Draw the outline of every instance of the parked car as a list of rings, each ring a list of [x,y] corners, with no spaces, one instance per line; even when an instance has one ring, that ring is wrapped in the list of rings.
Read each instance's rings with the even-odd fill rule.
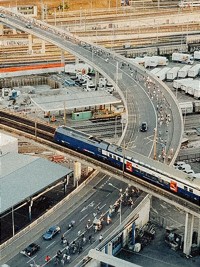
[[[53,237],[59,233],[60,233],[61,230],[59,226],[54,226],[50,227],[48,231],[45,233],[44,232],[43,239],[47,240],[51,240]]]
[[[142,122],[140,129],[141,132],[146,132],[148,128],[147,123],[148,122]]]
[[[0,13],[0,17],[5,18],[5,15],[2,13]]]
[[[30,24],[26,24],[26,28],[27,28],[31,29],[32,27],[32,25]]]
[[[40,246],[35,243],[31,243],[30,245],[25,248],[25,249],[20,252],[22,254],[30,257],[36,253],[38,250],[39,252]]]

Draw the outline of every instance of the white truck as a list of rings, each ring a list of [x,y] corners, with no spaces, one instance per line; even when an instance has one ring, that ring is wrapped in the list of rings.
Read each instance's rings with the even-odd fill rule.
[[[200,64],[197,64],[193,66],[193,67],[188,70],[188,77],[192,77],[192,78],[196,77],[199,73],[200,68]]]
[[[173,87],[176,89],[181,89],[181,87],[182,85],[192,83],[190,82],[194,80],[191,78],[185,78],[187,79],[174,80],[173,83]]]
[[[193,64],[194,63],[194,59],[192,55],[188,54],[178,53],[173,53],[172,56],[172,61],[177,62],[189,64]]]
[[[164,67],[164,68],[160,70],[160,71],[156,73],[156,75],[161,81],[162,79],[162,81],[166,79],[167,72],[171,69],[168,67]]]
[[[183,115],[189,114],[193,113],[193,103],[191,102],[181,102],[183,103],[179,103],[179,105]]]
[[[166,79],[169,81],[173,81],[176,77],[177,79],[178,72],[180,69],[180,67],[174,67],[168,71],[167,74]]]
[[[178,78],[183,78],[187,77],[189,69],[193,66],[187,65],[183,66],[178,72]]]
[[[194,51],[194,59],[196,60],[200,60],[200,51]]]
[[[157,66],[164,66],[168,65],[169,62],[167,58],[163,56],[152,56],[152,59],[156,61],[157,61]]]

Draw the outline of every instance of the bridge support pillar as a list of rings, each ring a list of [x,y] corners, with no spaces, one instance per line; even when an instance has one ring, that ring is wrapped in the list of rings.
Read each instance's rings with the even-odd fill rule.
[[[184,242],[183,253],[186,253],[184,254],[189,255],[191,251],[192,239],[193,232],[194,220],[194,215],[187,213],[186,212],[185,225]]]
[[[96,87],[99,81],[99,72],[97,71],[95,71],[95,85]]]
[[[2,23],[0,23],[0,35],[3,35],[4,31],[3,30],[4,28]]]
[[[30,33],[28,36],[28,50],[31,54],[33,52],[32,49],[32,42],[33,44],[32,40],[32,36]]]
[[[65,57],[64,52],[65,51],[61,50],[61,63],[64,64],[65,64]]]
[[[74,163],[74,187],[79,185],[79,181],[81,177],[81,163],[76,161]]]
[[[79,62],[79,58],[75,57],[75,64],[78,64]]]
[[[200,245],[200,218],[197,220],[199,220],[198,229],[198,236],[197,243],[199,247]]]
[[[42,40],[41,47],[41,53],[45,54],[46,50],[45,42],[46,41]]]

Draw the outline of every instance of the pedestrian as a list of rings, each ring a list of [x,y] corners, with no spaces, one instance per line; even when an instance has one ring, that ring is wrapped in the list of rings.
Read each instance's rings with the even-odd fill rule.
[[[50,256],[48,254],[45,258],[45,262],[49,262],[50,260]]]
[[[81,230],[79,230],[77,234],[78,238],[81,234]]]
[[[101,235],[100,234],[99,241],[100,243],[103,239],[103,236]]]
[[[89,235],[88,239],[90,244],[91,242],[92,244],[92,235]]]
[[[98,226],[96,224],[94,227],[94,232],[96,233],[98,230]]]

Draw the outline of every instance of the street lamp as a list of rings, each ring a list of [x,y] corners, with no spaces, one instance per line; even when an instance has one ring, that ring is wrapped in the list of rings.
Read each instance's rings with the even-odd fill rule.
[[[122,205],[121,207],[122,199],[122,189],[120,189],[112,184],[113,183],[109,183],[107,184],[114,188],[118,190],[120,193],[120,225],[122,222]]]

